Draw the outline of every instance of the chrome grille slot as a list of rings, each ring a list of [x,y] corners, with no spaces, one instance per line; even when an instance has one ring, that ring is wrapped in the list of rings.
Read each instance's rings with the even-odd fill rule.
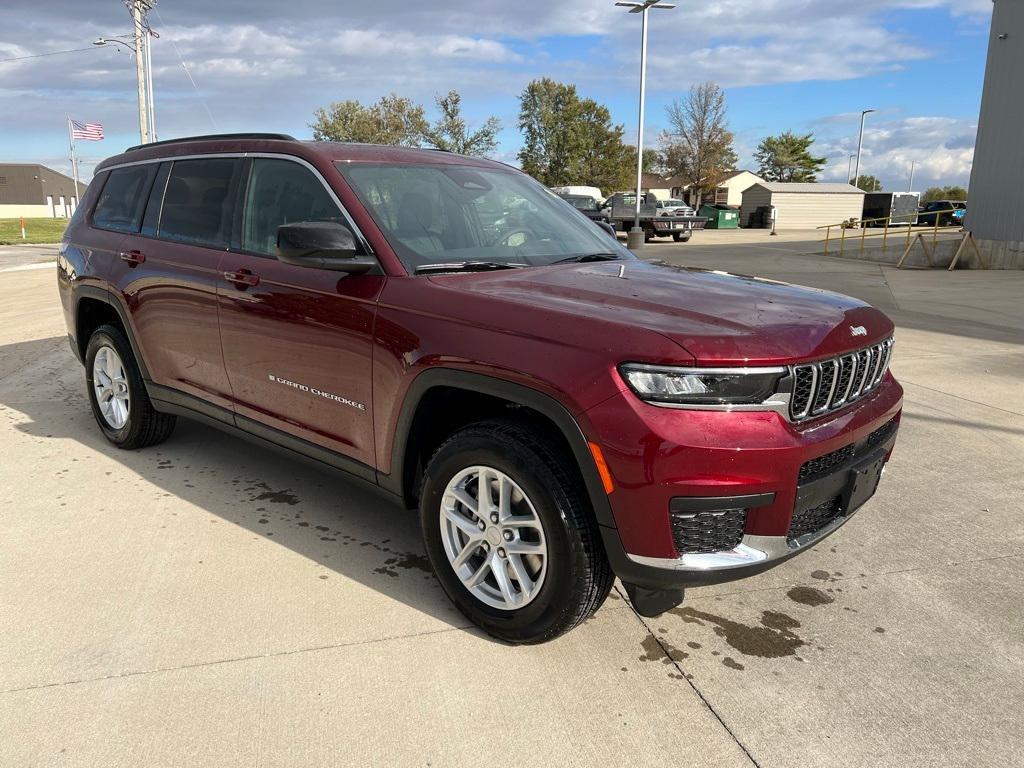
[[[814,363],[802,364],[793,367],[793,388],[790,403],[790,417],[796,421],[834,411],[865,395],[879,384],[887,371],[892,354],[893,340],[889,339],[880,343],[848,354]]]

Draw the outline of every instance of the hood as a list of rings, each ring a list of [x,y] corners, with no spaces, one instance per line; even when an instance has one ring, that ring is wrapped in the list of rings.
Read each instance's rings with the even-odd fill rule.
[[[778,365],[831,356],[873,344],[893,334],[893,324],[886,315],[861,301],[840,294],[753,277],[641,261],[637,260],[512,270],[483,274],[439,276],[431,279],[446,286],[524,305],[524,311],[534,308],[648,329],[672,340],[702,364]]]

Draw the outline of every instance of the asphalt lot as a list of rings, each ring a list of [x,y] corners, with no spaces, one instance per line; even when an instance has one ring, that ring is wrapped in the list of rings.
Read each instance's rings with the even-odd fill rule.
[[[689,591],[683,607],[654,620],[640,619],[617,592],[590,623],[542,647],[508,648],[467,627],[426,571],[415,518],[365,490],[192,422],[181,422],[170,442],[142,452],[118,452],[103,440],[87,407],[82,370],[69,351],[51,269],[6,269],[30,263],[29,250],[0,254],[0,693],[0,766],[183,766],[458,765],[500,760],[507,765],[1007,766],[1024,764],[1024,306],[1024,272],[900,271],[874,264],[802,255],[806,237],[755,232],[706,232],[687,244],[653,243],[644,256],[781,279],[858,295],[890,313],[898,325],[894,370],[907,390],[901,435],[879,495],[837,534],[812,551],[752,580]]]

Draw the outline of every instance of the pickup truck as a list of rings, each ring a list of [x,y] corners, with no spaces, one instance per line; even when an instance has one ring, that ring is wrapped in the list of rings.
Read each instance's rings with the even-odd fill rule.
[[[687,242],[694,231],[704,229],[708,218],[689,215],[666,215],[666,211],[659,208],[659,203],[654,193],[647,192],[642,193],[640,210],[640,225],[644,232],[644,242],[650,242],[654,237],[671,236],[677,242]],[[635,220],[636,197],[634,192],[618,192],[611,196],[605,203],[604,211],[610,222],[618,230],[628,232],[632,227]]]

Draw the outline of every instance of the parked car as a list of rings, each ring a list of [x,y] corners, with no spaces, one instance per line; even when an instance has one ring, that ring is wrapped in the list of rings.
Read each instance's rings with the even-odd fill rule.
[[[696,215],[694,209],[681,200],[676,199],[658,200],[657,203],[658,216],[687,216],[691,217]]]
[[[958,201],[944,200],[940,201],[931,201],[923,205],[919,210],[917,221],[919,225],[935,226],[937,216],[939,226],[954,226],[962,224],[966,213],[966,202]]]
[[[557,194],[558,196],[593,221],[608,223],[609,219],[605,211],[596,199],[588,195]]]
[[[894,325],[883,313],[854,298],[759,279],[641,261],[526,175],[497,162],[433,151],[299,140],[277,134],[238,134],[159,142],[132,148],[101,163],[59,246],[58,286],[71,347],[82,362],[89,403],[100,432],[117,449],[142,449],[170,438],[178,417],[192,418],[364,481],[418,513],[427,556],[441,586],[458,608],[485,631],[510,643],[541,643],[573,628],[600,608],[618,575],[638,613],[652,617],[681,603],[684,587],[728,581],[759,573],[815,546],[843,525],[874,494],[899,429],[903,391],[889,371]],[[119,488],[99,477],[96,491],[116,498]]]

